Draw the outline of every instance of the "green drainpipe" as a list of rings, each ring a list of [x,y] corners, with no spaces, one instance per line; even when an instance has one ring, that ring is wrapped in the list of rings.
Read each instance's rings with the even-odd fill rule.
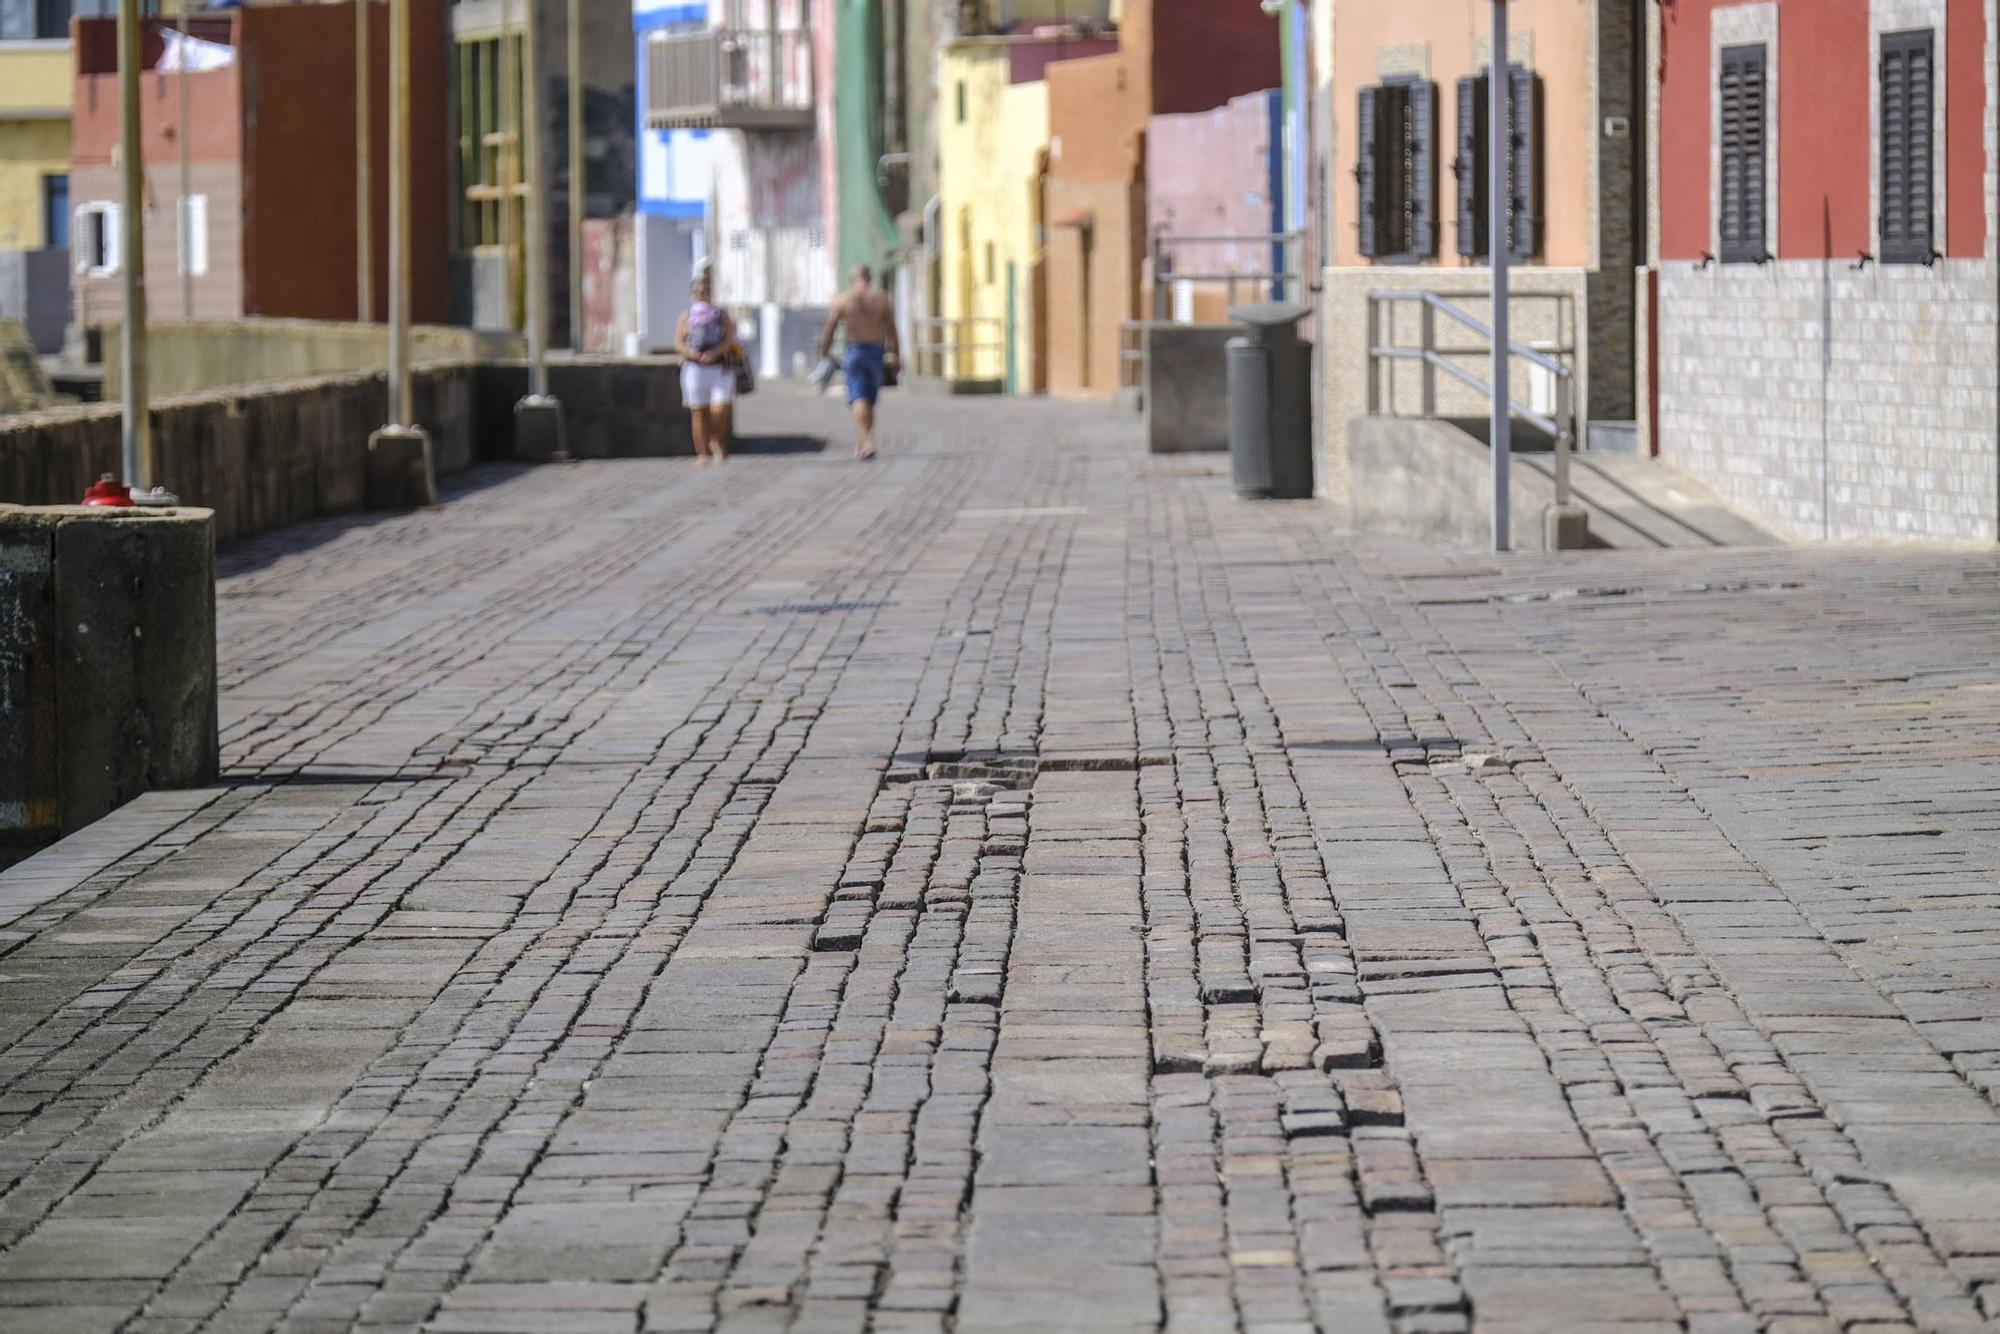
[[[837,0],[835,43],[835,102],[837,189],[839,233],[840,286],[856,264],[868,263],[881,279],[897,255],[897,230],[882,196],[877,168],[883,151],[883,25],[881,0]]]

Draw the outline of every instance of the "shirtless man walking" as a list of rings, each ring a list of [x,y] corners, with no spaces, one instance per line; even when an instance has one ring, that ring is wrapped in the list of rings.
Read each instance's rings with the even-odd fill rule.
[[[853,269],[851,285],[835,301],[820,343],[820,357],[827,358],[837,331],[845,324],[846,344],[844,368],[847,396],[857,427],[856,459],[866,460],[875,457],[873,434],[876,401],[889,376],[891,364],[900,360],[892,297],[873,288],[871,268],[864,264]]]

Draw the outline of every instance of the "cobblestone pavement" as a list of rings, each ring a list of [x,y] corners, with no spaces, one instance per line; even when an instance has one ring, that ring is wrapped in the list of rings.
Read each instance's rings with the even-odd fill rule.
[[[0,879],[0,1326],[24,1330],[791,1330],[1876,1331],[1986,1328],[2000,1297],[2000,556],[1991,551],[1792,550],[1490,558],[1342,535],[1320,505],[1236,503],[1211,460],[1147,460],[1112,417],[1055,405],[892,403],[882,463],[850,464],[836,404],[762,394],[752,429],[837,432],[827,452],[477,472],[435,512],[298,527],[224,553],[225,786],[149,797]]]

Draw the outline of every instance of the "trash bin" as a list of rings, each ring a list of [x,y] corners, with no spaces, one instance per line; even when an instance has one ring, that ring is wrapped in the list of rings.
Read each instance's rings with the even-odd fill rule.
[[[1245,498],[1309,498],[1313,493],[1311,373],[1312,344],[1298,337],[1297,322],[1312,312],[1309,305],[1286,302],[1266,302],[1230,308],[1230,320],[1244,326],[1246,333],[1227,343],[1227,376],[1231,459],[1235,491]]]

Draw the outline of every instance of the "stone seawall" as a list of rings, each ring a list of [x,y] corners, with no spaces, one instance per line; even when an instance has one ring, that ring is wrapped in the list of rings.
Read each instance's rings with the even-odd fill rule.
[[[225,542],[325,514],[358,509],[364,500],[368,434],[383,423],[386,390],[380,373],[354,373],[285,381],[157,399],[153,416],[157,478],[187,502],[214,510],[216,541]],[[565,405],[574,452],[590,457],[691,455],[688,421],[678,402],[678,363],[669,357],[639,360],[580,360],[551,366],[551,387]],[[75,503],[99,476],[120,471],[120,414],[116,405],[83,405],[0,419],[0,502],[35,505]],[[416,416],[432,436],[439,475],[511,456],[513,402],[526,392],[526,370],[518,364],[458,363],[417,368],[415,375]]]
[[[361,373],[273,383],[155,400],[153,423],[156,478],[186,501],[214,510],[216,541],[224,542],[324,514],[357,508],[362,504],[368,433],[383,422],[385,395],[382,375]],[[0,419],[0,501],[29,505],[74,504],[100,475],[120,472],[120,413],[116,405],[86,405]],[[433,436],[440,473],[463,468],[475,459],[476,366],[426,367],[415,376],[416,415]]]

